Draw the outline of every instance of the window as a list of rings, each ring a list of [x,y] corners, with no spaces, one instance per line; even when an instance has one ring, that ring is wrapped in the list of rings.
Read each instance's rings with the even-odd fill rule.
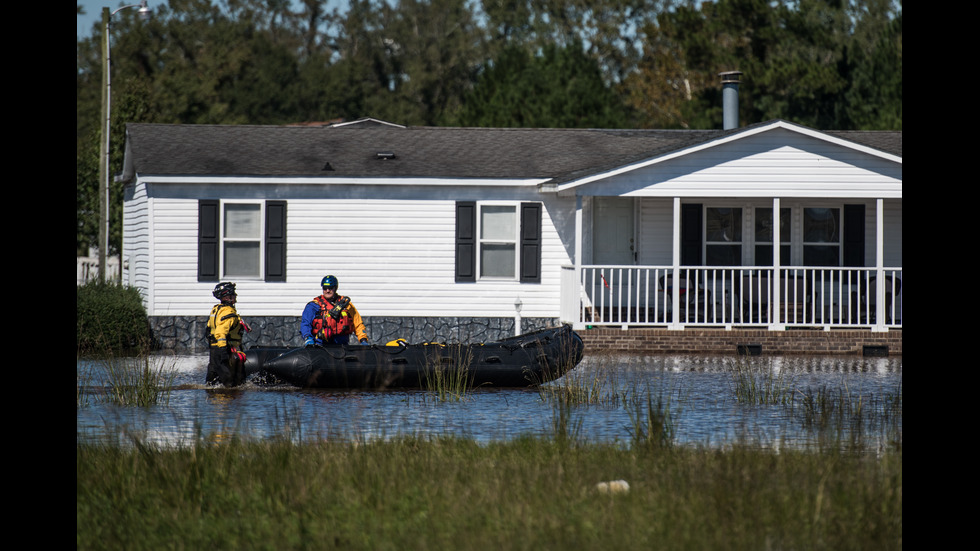
[[[517,210],[516,205],[479,205],[478,271],[481,278],[516,278],[517,254]]]
[[[267,281],[285,281],[286,236],[285,231],[286,201],[242,202],[211,200],[200,200],[199,205],[198,250],[198,281],[216,281],[220,279],[243,278],[263,279]]]
[[[471,282],[481,279],[519,280],[523,282],[540,282],[541,203],[493,203],[457,202],[456,207],[456,282]]]
[[[261,215],[262,205],[257,203],[224,203],[223,207],[221,279],[248,277],[257,278],[261,276]]]
[[[773,266],[773,240],[774,230],[772,208],[756,208],[755,213],[755,252],[754,265],[761,266]],[[780,208],[779,226],[780,238],[780,265],[787,265],[791,263],[791,208]]]
[[[742,265],[771,266],[773,262],[773,238],[774,234],[773,209],[769,207],[751,207],[752,219],[747,222],[743,216],[749,208],[708,207],[699,203],[686,203],[681,205],[680,235],[681,263],[686,266],[738,266]],[[795,206],[780,208],[780,265],[785,266],[799,265],[824,267],[835,266],[865,266],[865,235],[867,231],[864,204],[842,204],[828,207],[813,207]]]
[[[841,266],[841,212],[839,208],[803,208],[803,266]]]
[[[742,262],[742,208],[725,208],[707,207],[705,211],[705,253],[706,265],[715,266],[740,266]]]

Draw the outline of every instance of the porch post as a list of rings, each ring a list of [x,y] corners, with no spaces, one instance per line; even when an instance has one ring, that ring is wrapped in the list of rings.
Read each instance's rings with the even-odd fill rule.
[[[780,286],[781,276],[781,261],[780,252],[781,246],[780,223],[781,219],[780,212],[780,197],[773,197],[773,270],[772,285],[770,300],[772,311],[770,312],[769,325],[769,330],[784,330],[785,326],[780,317],[781,299]]]
[[[583,245],[582,241],[583,225],[583,218],[582,195],[576,195],[575,218],[575,236],[574,259],[574,263],[576,271],[576,277],[580,282],[580,274],[581,270]]]
[[[668,325],[668,329],[678,330],[683,328],[679,321],[680,315],[680,299],[679,290],[681,251],[681,201],[680,197],[674,197],[673,202],[673,222],[672,245],[672,279],[673,283],[671,291],[671,302],[672,306],[671,319]]]
[[[873,332],[887,332],[888,329],[885,324],[886,320],[886,306],[885,302],[886,290],[884,269],[883,262],[883,233],[884,229],[883,218],[883,199],[879,197],[876,201],[876,256],[875,263],[877,284],[875,289],[876,295],[876,322],[872,329]]]
[[[582,196],[576,193],[575,214],[574,222],[575,226],[574,265],[574,275],[575,281],[574,290],[570,289],[567,291],[570,293],[574,292],[576,309],[575,322],[572,327],[577,330],[581,330],[585,328],[585,324],[583,318],[583,295],[584,291],[582,277],[583,232],[583,217]]]

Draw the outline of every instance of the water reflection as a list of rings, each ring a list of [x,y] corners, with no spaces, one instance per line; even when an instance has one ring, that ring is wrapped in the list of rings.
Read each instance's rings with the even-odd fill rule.
[[[174,389],[165,403],[148,407],[113,406],[101,399],[103,387],[99,363],[78,361],[79,399],[76,424],[77,440],[127,442],[132,438],[163,445],[188,444],[200,439],[221,441],[232,437],[307,439],[339,438],[356,439],[386,438],[403,434],[464,436],[482,442],[509,439],[524,435],[553,435],[558,407],[549,390],[588,387],[594,397],[586,404],[578,403],[569,409],[577,437],[590,441],[629,444],[634,429],[636,408],[658,400],[669,409],[677,443],[717,446],[746,441],[766,446],[802,445],[815,439],[812,407],[816,404],[840,413],[851,399],[869,406],[901,397],[902,358],[808,357],[751,358],[671,356],[591,356],[565,378],[547,385],[544,391],[476,389],[460,401],[441,402],[425,391],[347,392],[258,386],[250,383],[235,391],[203,387],[207,356],[155,357],[175,372]],[[901,435],[901,404],[887,414],[875,414],[861,429],[870,429],[871,446]],[[736,372],[748,373],[753,384],[774,386],[783,393],[785,404],[740,398]],[[826,397],[844,392],[847,400]],[[826,415],[816,419],[826,424]]]

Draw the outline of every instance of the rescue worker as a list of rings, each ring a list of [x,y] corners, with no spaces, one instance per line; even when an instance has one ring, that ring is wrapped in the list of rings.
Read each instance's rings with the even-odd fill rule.
[[[212,308],[207,324],[207,339],[210,344],[210,358],[205,383],[212,385],[220,383],[228,388],[244,384],[245,376],[244,368],[245,356],[241,350],[242,334],[251,330],[238,314],[236,309],[237,295],[234,282],[221,282],[214,287],[213,294],[220,302]]]
[[[325,344],[350,344],[350,335],[354,334],[360,344],[368,344],[368,338],[362,318],[348,297],[337,294],[338,280],[332,275],[327,275],[321,281],[322,295],[316,297],[305,306],[301,320],[301,335],[305,340],[305,346],[321,346]]]

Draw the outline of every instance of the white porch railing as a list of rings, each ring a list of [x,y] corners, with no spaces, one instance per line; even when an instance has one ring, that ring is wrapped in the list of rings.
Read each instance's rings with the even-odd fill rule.
[[[836,268],[814,267],[713,267],[627,266],[583,266],[579,275],[572,266],[566,266],[562,275],[562,320],[577,325],[663,326],[678,329],[688,326],[758,326],[776,329],[791,327],[869,327],[876,330],[902,327],[902,268]]]
[[[90,256],[88,257],[76,257],[77,277],[77,285],[83,285],[89,281],[99,278],[99,258]],[[109,281],[115,282],[119,282],[120,278],[119,273],[119,256],[108,256],[106,260],[106,269]]]

